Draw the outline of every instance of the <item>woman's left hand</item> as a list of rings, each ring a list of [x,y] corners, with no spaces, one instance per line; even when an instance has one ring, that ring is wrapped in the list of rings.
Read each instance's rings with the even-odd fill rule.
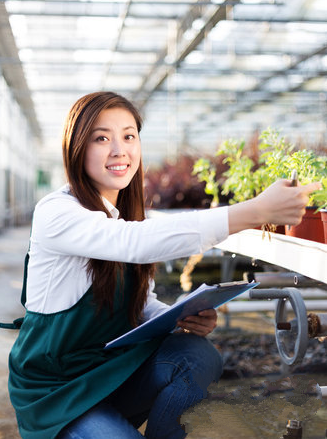
[[[190,332],[197,335],[202,336],[206,336],[214,330],[217,325],[217,312],[213,309],[208,309],[202,311],[198,313],[198,315],[193,316],[189,316],[180,321],[177,322],[178,326],[185,332]]]

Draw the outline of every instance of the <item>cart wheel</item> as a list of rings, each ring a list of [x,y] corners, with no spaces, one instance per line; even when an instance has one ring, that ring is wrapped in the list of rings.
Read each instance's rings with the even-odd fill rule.
[[[275,331],[277,347],[282,361],[288,365],[293,365],[302,361],[307,349],[308,343],[308,328],[307,315],[305,305],[301,295],[295,288],[286,288],[288,289],[283,289],[284,297],[278,299],[277,303],[275,319],[276,323]],[[295,316],[292,320],[287,321],[287,311],[286,306],[288,301],[289,301]]]

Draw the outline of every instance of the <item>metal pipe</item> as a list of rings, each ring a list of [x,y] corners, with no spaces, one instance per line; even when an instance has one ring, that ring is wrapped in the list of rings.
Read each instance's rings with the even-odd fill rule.
[[[300,287],[309,287],[318,286],[322,288],[326,288],[325,284],[316,280],[310,278],[295,272],[245,272],[243,275],[244,280],[250,281],[260,282],[260,288],[279,287],[289,287],[293,286]]]
[[[308,287],[302,288],[302,287],[298,289],[298,290],[301,295],[303,299],[323,299],[323,300],[327,299],[327,290],[320,288],[312,287],[314,288]],[[235,298],[232,300],[237,300],[241,299],[242,300],[251,298],[250,297],[250,291],[246,291]]]
[[[323,398],[327,398],[327,386],[320,386],[320,388],[321,394]]]
[[[276,304],[274,300],[263,300],[257,301],[255,300],[249,301],[234,300],[224,304],[224,309],[226,309],[226,312],[233,313],[265,312],[272,311],[273,313],[276,309]],[[309,300],[305,302],[305,306],[308,311],[327,311],[327,300]],[[290,311],[292,308],[290,303],[288,301],[285,308]]]

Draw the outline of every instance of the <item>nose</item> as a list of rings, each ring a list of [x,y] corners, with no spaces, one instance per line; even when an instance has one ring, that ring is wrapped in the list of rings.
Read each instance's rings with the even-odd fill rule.
[[[112,139],[111,146],[110,156],[115,157],[121,157],[125,156],[125,149],[122,141],[116,138]]]

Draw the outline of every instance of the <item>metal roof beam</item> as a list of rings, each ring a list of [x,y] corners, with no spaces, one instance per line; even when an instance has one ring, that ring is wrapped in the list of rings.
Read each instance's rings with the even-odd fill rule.
[[[121,22],[120,26],[118,30],[117,35],[111,49],[112,53],[109,62],[107,62],[106,66],[103,73],[101,82],[102,86],[102,88],[106,88],[105,87],[106,76],[110,73],[110,70],[112,66],[114,57],[114,53],[118,50],[118,46],[119,46],[123,30],[125,26],[127,16],[129,15],[131,5],[133,0],[128,0],[123,11],[120,16]]]
[[[279,71],[279,75],[287,74],[288,71],[294,69],[300,64],[305,61],[317,55],[319,55],[323,54],[327,52],[327,44],[324,44],[323,46],[309,53],[302,55],[298,56],[286,69]],[[251,91],[257,90],[262,88],[262,87],[266,82],[274,77],[275,77],[275,73],[273,73],[267,77],[263,80],[253,89]]]
[[[53,87],[48,87],[44,88],[40,87],[36,87],[38,88],[33,88],[31,91],[32,94],[37,93],[41,93],[44,95],[53,93],[60,94],[68,95],[69,94],[81,94],[81,95],[85,94],[90,93],[90,87],[83,88],[71,87],[57,87],[59,88]],[[31,92],[24,90],[22,90],[18,88],[15,88],[11,87],[11,88],[15,93],[21,97],[26,97]],[[131,93],[135,90],[133,89],[129,90],[125,88],[120,92],[124,93],[124,94]],[[115,90],[119,93],[120,91],[121,90],[117,89]]]
[[[234,118],[237,113],[244,112],[251,110],[254,106],[263,102],[271,102],[277,98],[288,93],[301,91],[305,83],[317,76],[316,72],[312,73],[308,73],[304,81],[299,85],[292,87],[285,91],[277,92],[268,91],[263,88],[266,83],[276,75],[270,75],[266,78],[259,82],[257,86],[250,90],[245,91],[239,94],[239,98],[244,98],[244,100],[236,104],[233,104],[226,108],[226,111],[224,115],[225,119],[230,121]],[[301,63],[306,60],[316,55],[325,53],[327,50],[327,45],[324,45],[309,54],[299,56],[289,67],[283,71],[278,74],[286,74],[288,70],[293,69]],[[264,99],[255,100],[249,103],[248,98],[249,94],[254,95],[255,91],[265,93],[266,97]],[[323,76],[323,72],[319,72],[322,74],[318,76]]]
[[[86,12],[73,12],[67,11],[60,12],[50,11],[36,12],[27,10],[23,10],[18,12],[10,12],[9,15],[19,15],[39,17],[58,17],[62,18],[69,17],[73,17],[80,18],[78,17],[97,18],[117,18],[118,14],[115,12],[93,12],[95,13],[84,11]],[[164,20],[177,19],[180,17],[176,14],[172,15],[166,15],[160,16],[156,13],[148,14],[142,14],[130,13],[129,17],[137,19],[143,19]]]
[[[317,19],[297,18],[291,19],[293,18],[280,18],[276,17],[266,18],[255,18],[233,17],[233,21],[240,23],[244,22],[245,23],[282,23],[286,24],[291,23],[302,23],[315,24],[326,23],[326,18]]]
[[[52,52],[57,51],[74,52],[78,50],[89,51],[95,51],[104,50],[104,51],[108,50],[108,46],[103,46],[101,47],[97,46],[91,47],[87,47],[82,45],[71,47],[73,46],[40,46],[25,44],[20,45],[20,50],[29,49],[37,52],[42,51]],[[120,49],[115,51],[119,53],[134,54],[153,54],[157,53],[155,49],[149,49],[143,48],[131,49],[126,48]],[[90,63],[86,60],[85,62]]]
[[[168,53],[168,46],[159,54],[156,62],[148,75],[144,78],[140,88],[133,97],[135,101],[142,101],[138,103],[140,108],[144,107],[153,92],[155,92],[175,69],[186,57],[192,51],[203,41],[208,31],[212,29],[220,20],[226,19],[226,12],[225,1],[223,5],[215,7],[213,12],[206,20],[204,26],[200,29],[196,35],[184,48],[180,50],[171,66],[167,66],[165,73],[158,74],[158,70],[164,63],[164,61]],[[184,25],[190,21],[193,21],[196,16],[202,16],[201,4],[200,0],[195,7],[191,8],[183,21],[180,25],[176,34],[181,38],[186,26]],[[155,83],[148,91],[147,86],[148,82],[152,82],[155,78]],[[158,80],[154,77],[158,75]]]
[[[252,91],[250,90],[246,92],[240,90],[221,88],[204,88],[200,89],[186,88],[176,90],[175,94],[181,99],[179,103],[182,104],[184,100],[189,101],[190,97],[184,99],[182,95],[185,93],[190,94],[196,94],[195,100],[199,103],[201,101],[198,96],[199,93],[205,93],[225,95],[239,97],[244,97],[244,94],[249,94],[260,97],[264,93],[273,96],[290,93],[299,92],[300,95],[314,96],[327,92],[324,90],[305,90],[301,89],[304,83],[316,76],[307,78],[301,85],[282,92],[274,92],[265,90],[259,91]],[[68,94],[82,94],[89,93],[89,88],[84,88],[86,89],[68,87],[54,88],[43,88],[39,87],[32,90],[32,93],[41,93],[45,95],[49,93],[55,93],[67,95]],[[157,90],[156,94],[164,96],[165,101],[167,101],[167,94],[166,90]],[[130,94],[134,92],[134,89],[128,89],[124,88],[122,91],[117,90],[118,93]],[[25,93],[18,89],[14,91],[22,96]],[[202,102],[208,102],[209,97],[206,95]],[[255,100],[251,103],[256,104],[262,102],[262,100]],[[215,100],[216,96],[212,99]],[[325,76],[322,73],[321,76]]]
[[[152,6],[161,5],[174,6],[193,6],[197,4],[197,0],[134,0],[132,5],[146,5],[150,4]],[[28,0],[30,3],[35,2],[43,4],[45,3],[48,5],[52,4],[56,5],[60,4],[67,5],[75,5],[80,7],[82,2],[74,0]],[[124,2],[121,0],[109,0],[107,1],[84,1],[82,5],[89,6],[103,6],[115,4],[121,4]],[[257,6],[272,5],[281,6],[285,4],[285,0],[270,0],[260,3],[255,2],[240,3],[244,6],[253,5]],[[217,6],[217,2],[208,0],[202,0],[200,5],[213,5]],[[239,3],[239,0],[228,0],[223,4],[232,6]],[[11,3],[23,3],[24,0],[10,0]],[[0,4],[2,2],[4,3],[8,0],[0,0]]]
[[[32,11],[24,8],[14,11],[8,11],[9,15],[23,15],[29,17],[60,17],[62,18],[69,17],[109,18],[115,18],[119,15],[117,11],[106,11],[94,12],[85,10],[80,12],[76,11]],[[282,23],[286,24],[291,23],[300,23],[317,24],[326,23],[326,18],[316,19],[299,18],[299,19],[273,17],[271,18],[243,18],[234,17],[233,21],[240,23]],[[151,13],[146,13],[129,12],[129,18],[152,20],[177,20],[181,18],[179,14],[161,15],[155,12]],[[212,5],[212,3],[204,3],[200,2],[201,6]],[[226,6],[230,2],[226,1],[223,5]]]

